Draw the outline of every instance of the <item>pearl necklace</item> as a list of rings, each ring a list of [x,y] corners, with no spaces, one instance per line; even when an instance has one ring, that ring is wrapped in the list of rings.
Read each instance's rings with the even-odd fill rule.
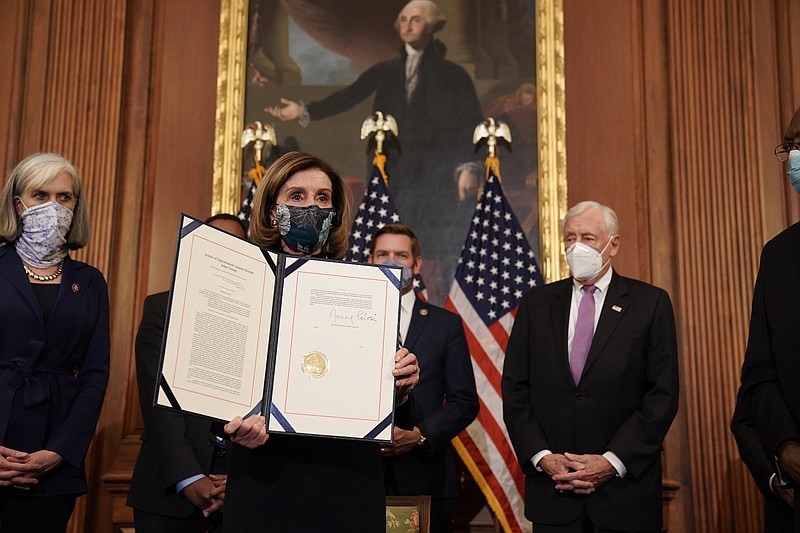
[[[23,262],[23,267],[27,275],[35,280],[45,282],[54,280],[60,276],[62,272],[63,268],[63,259],[58,265],[56,271],[51,274],[47,275],[41,275],[37,274],[28,268],[28,266]]]

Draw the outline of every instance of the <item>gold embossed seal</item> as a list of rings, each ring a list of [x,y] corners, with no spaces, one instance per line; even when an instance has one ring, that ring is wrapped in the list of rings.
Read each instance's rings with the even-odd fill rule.
[[[301,367],[302,372],[309,378],[316,379],[323,377],[328,372],[329,366],[329,362],[327,358],[323,353],[316,351],[312,351],[305,355],[302,362]]]

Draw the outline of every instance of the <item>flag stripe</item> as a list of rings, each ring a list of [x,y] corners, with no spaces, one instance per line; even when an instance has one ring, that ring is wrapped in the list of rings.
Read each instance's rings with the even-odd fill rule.
[[[508,344],[509,334],[502,323],[499,321],[491,325],[489,329],[495,338],[497,342],[502,348],[503,354]]]
[[[483,458],[483,447],[479,447],[468,433],[464,432],[454,439],[454,446],[487,498],[487,502],[495,513],[505,532],[510,533],[517,533],[532,530],[524,517],[524,507],[521,512],[511,503],[517,494],[510,494],[505,490],[506,486],[498,481],[498,477],[488,464]]]
[[[524,492],[524,483],[522,471],[508,442],[508,436],[501,427],[502,419],[498,422],[485,406],[483,402],[480,402],[482,411],[479,412],[478,419],[487,435],[489,436],[507,469],[512,473],[512,479],[517,488],[520,492]]]
[[[501,381],[502,375],[489,361],[488,357],[484,351],[482,346],[474,336],[469,328],[465,326],[465,332],[467,339],[468,346],[474,362],[479,368],[482,376],[495,391],[499,397],[502,395],[501,390]]]
[[[460,315],[465,325],[468,325],[474,336],[481,344],[485,353],[498,373],[502,373],[502,369],[505,349],[498,344],[494,336],[479,317],[475,309],[471,306],[467,297],[463,292],[462,288],[457,283],[453,283],[444,307]]]

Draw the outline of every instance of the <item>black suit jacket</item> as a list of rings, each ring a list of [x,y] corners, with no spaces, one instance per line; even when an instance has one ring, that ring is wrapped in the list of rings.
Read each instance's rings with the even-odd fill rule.
[[[90,265],[66,257],[54,306],[46,323],[41,307],[13,245],[0,247],[0,371],[0,444],[29,453],[44,449],[58,452],[65,461],[42,477],[30,493],[45,495],[83,494],[87,491],[84,468],[84,459],[99,419],[109,374],[109,307],[107,286],[102,274]]]
[[[755,482],[764,497],[764,533],[790,533],[793,529],[794,523],[793,510],[778,496],[771,491],[770,480],[776,471],[774,459],[765,449],[758,431],[748,416],[742,404],[740,395],[732,417],[731,430],[735,438],[741,458],[748,468]]]
[[[435,498],[457,496],[457,490],[450,441],[474,420],[479,409],[476,387],[469,352],[460,316],[417,299],[414,305],[412,319],[403,345],[417,356],[420,368],[420,380],[414,391],[413,398],[415,409],[414,423],[426,438],[426,446],[395,457],[384,458],[384,467],[395,481],[401,495],[430,495]]]
[[[800,441],[800,331],[797,326],[800,303],[800,223],[791,226],[767,243],[762,250],[760,267],[754,290],[748,342],[742,372],[742,384],[740,394],[747,413],[758,429],[768,453],[774,457],[783,443],[790,440]],[[795,521],[800,513],[800,498],[795,497]]]
[[[175,491],[175,484],[196,474],[209,474],[216,436],[210,431],[212,423],[208,420],[152,406],[168,303],[168,291],[148,296],[145,301],[141,323],[136,338],[136,362],[139,399],[144,422],[144,431],[141,438],[142,443],[131,481],[127,502],[128,506],[152,513],[175,517],[186,517],[196,510],[192,504]]]
[[[505,422],[518,459],[526,476],[526,516],[535,523],[562,524],[574,521],[585,506],[595,526],[616,530],[657,530],[662,526],[661,497],[661,445],[678,408],[678,368],[674,316],[668,294],[659,288],[613,273],[580,384],[575,387],[570,376],[567,346],[573,279],[563,280],[535,289],[523,297],[508,344],[502,381]],[[589,496],[557,493],[548,475],[536,470],[531,463],[532,456],[546,448],[556,453],[601,454],[612,450],[628,469],[625,478],[614,477]]]

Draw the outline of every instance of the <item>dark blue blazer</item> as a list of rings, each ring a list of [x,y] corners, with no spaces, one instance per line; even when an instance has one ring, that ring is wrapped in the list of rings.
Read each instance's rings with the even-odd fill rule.
[[[404,346],[417,356],[420,369],[420,380],[413,393],[414,409],[414,423],[427,439],[425,446],[397,456],[384,458],[384,468],[392,471],[392,475],[402,495],[415,495],[426,494],[436,498],[457,496],[457,489],[450,441],[471,423],[477,415],[479,406],[471,360],[460,316],[439,307],[425,303],[418,299],[415,304]]]
[[[13,246],[0,247],[0,381],[0,441],[5,446],[28,452],[45,449],[60,453],[64,461],[40,479],[33,493],[45,495],[80,494],[87,491],[84,468],[84,458],[94,434],[104,398],[109,372],[109,309],[107,285],[101,273],[95,268],[66,257],[58,296],[51,314],[46,323],[38,300]]]

